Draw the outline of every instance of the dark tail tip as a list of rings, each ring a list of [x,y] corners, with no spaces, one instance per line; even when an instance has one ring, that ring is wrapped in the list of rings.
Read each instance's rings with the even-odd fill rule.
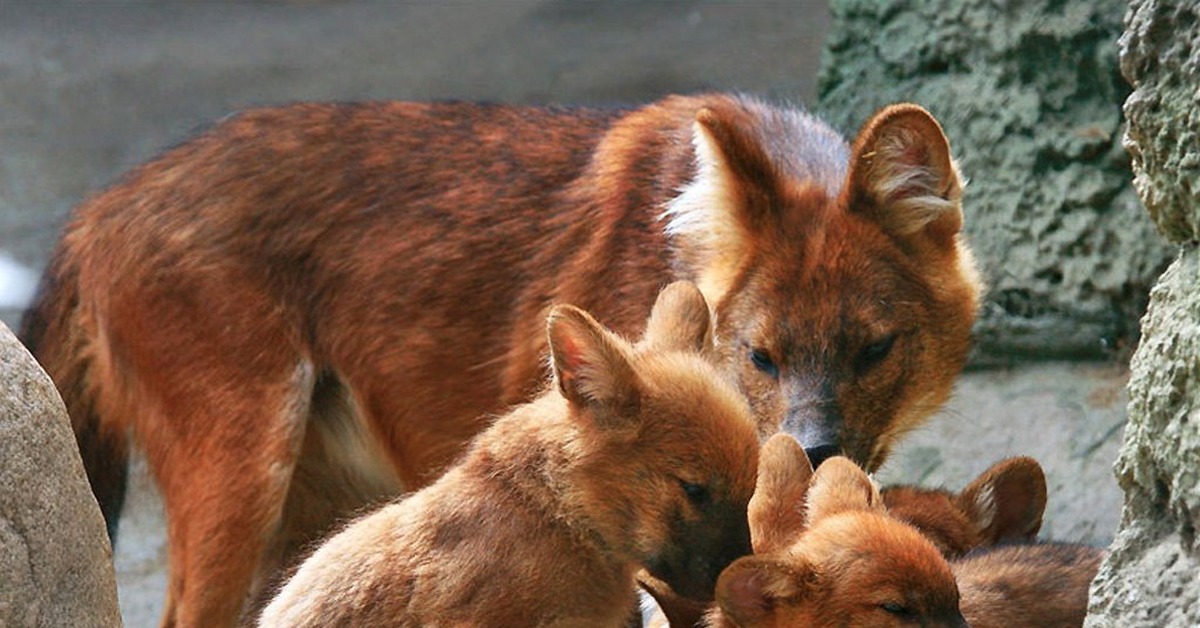
[[[18,337],[50,376],[58,389],[68,410],[85,471],[104,518],[111,542],[115,542],[118,520],[125,500],[128,471],[128,444],[125,435],[112,429],[104,429],[87,392],[88,360],[72,330],[78,301],[74,278],[74,270],[59,251],[42,277],[33,305],[25,311],[19,328]]]
[[[110,541],[115,546],[119,519],[126,497],[128,478],[128,448],[125,440],[119,436],[101,430],[95,421],[87,423],[76,432],[76,439],[88,479],[105,521]]]

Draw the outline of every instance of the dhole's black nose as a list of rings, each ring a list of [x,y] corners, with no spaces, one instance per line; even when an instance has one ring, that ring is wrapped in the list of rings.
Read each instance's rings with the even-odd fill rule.
[[[816,469],[823,462],[829,458],[841,454],[839,446],[828,444],[824,444],[810,448],[806,448],[805,452],[813,468]]]

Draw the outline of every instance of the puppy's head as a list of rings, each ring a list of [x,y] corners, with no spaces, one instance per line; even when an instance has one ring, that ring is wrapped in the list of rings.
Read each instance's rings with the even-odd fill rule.
[[[988,469],[958,494],[943,490],[904,486],[887,487],[881,494],[891,515],[912,525],[922,532],[948,557],[959,557],[974,549],[1009,541],[1027,542],[1035,540],[1041,525],[1047,498],[1047,491],[1044,473],[1036,460],[1026,457],[1015,457],[1000,461]]]
[[[938,551],[918,531],[886,515],[878,492],[869,478],[847,458],[835,457],[824,463],[814,475],[806,497],[808,514],[804,531],[787,547],[737,560],[721,575],[717,590],[718,612],[738,626],[829,626],[882,627],[914,625],[962,628],[967,626],[958,608],[958,590],[949,567]]]
[[[635,346],[602,327],[586,313],[570,306],[557,306],[549,317],[549,335],[556,382],[581,430],[574,446],[580,461],[571,488],[595,529],[619,551],[627,552],[651,574],[685,597],[710,601],[717,576],[733,560],[751,552],[746,510],[753,490],[759,448],[754,420],[744,399],[702,356],[712,337],[708,306],[694,285],[680,283],[665,289],[654,309],[644,337]]]

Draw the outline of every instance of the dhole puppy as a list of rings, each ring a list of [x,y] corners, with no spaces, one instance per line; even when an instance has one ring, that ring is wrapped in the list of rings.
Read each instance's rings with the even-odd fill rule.
[[[1074,544],[1013,542],[1033,538],[1041,521],[1045,500],[1044,475],[1034,459],[1019,457],[997,463],[956,496],[944,491],[912,490],[910,486],[886,489],[880,498],[886,503],[889,491],[907,515],[919,521],[938,521],[938,533],[930,539],[963,538],[985,529],[983,545],[948,562],[959,592],[959,609],[970,628],[1075,628],[1082,627],[1087,609],[1088,590],[1104,554],[1103,550]],[[803,486],[811,472],[805,462],[795,463],[790,480],[779,463],[797,459],[794,451],[787,454],[783,447],[765,447],[760,455],[759,480],[749,511],[752,543],[757,557],[776,547],[787,547],[786,538],[817,533],[823,505],[835,494],[834,503],[847,503],[845,489],[855,484],[843,481],[857,476],[851,465],[845,465],[840,483],[822,482],[819,478],[834,471],[821,467],[812,480],[812,494],[806,497]],[[856,603],[861,610],[873,598],[866,590],[845,586],[832,596],[843,609],[817,617],[797,611],[806,603],[756,597],[769,579],[751,585],[747,603],[739,589],[739,563],[751,562],[749,557],[733,563],[719,581],[717,594],[721,611],[712,611],[706,621],[715,626],[859,626],[888,625],[878,613],[851,614]],[[895,537],[885,542],[883,535],[870,540],[876,547],[847,535],[842,537],[842,550],[863,552],[867,562],[916,545]],[[674,617],[668,611],[671,626],[694,626],[691,616]],[[909,615],[901,624],[946,625]],[[805,516],[796,504],[807,502],[813,529],[805,531]],[[949,523],[961,520],[989,512],[963,528]],[[764,483],[763,469],[776,468],[775,482]],[[826,577],[832,575],[827,566],[817,562],[813,568]],[[876,501],[872,493],[860,483],[868,502]],[[1007,518],[1009,535],[996,522]],[[938,582],[940,569],[934,569],[930,582]],[[920,517],[919,506],[929,507],[929,512]],[[770,610],[780,605],[792,610]],[[992,498],[984,497],[989,490],[995,491]],[[976,525],[990,519],[991,525]]]
[[[1097,572],[1104,552],[1092,547],[1062,543],[1036,543],[1047,500],[1046,480],[1040,465],[1030,457],[1014,457],[993,465],[958,494],[943,490],[899,486],[885,488],[881,494],[890,514],[918,528],[949,558],[960,592],[960,607],[972,628],[1005,628],[1016,626],[1035,628],[1081,628],[1087,611],[1088,589]]]
[[[754,496],[779,490],[784,499],[767,498],[768,506],[750,510],[754,555],[738,559],[721,574],[716,591],[717,605],[705,619],[705,625],[715,628],[802,627],[806,628],[845,627],[859,628],[914,625],[967,628],[959,606],[959,593],[951,569],[939,551],[919,531],[887,515],[877,488],[865,473],[845,457],[834,457],[817,468],[805,493],[809,465],[801,448],[789,436],[780,434],[768,442],[761,453],[759,481]],[[763,468],[782,464],[769,476],[764,476]],[[803,511],[791,496],[802,494]]]
[[[636,349],[573,306],[555,306],[547,322],[555,385],[543,395],[499,419],[473,442],[463,459],[432,485],[358,520],[320,546],[302,565],[261,616],[263,626],[623,626],[635,604],[634,575],[639,566],[691,597],[710,598],[720,569],[751,550],[746,510],[754,486],[759,440],[745,399],[700,355],[708,334],[708,308],[692,284],[672,284],[655,307],[647,334]]]
[[[36,303],[23,322],[21,336],[55,381],[68,406],[90,480],[113,533],[123,497],[129,433],[142,448],[165,501],[170,555],[166,625],[227,626],[296,553],[356,509],[432,483],[494,415],[538,391],[546,346],[540,323],[551,303],[575,303],[624,334],[637,336],[659,289],[676,278],[695,281],[716,313],[715,358],[749,398],[763,437],[782,429],[800,438],[815,462],[841,452],[872,470],[882,463],[896,440],[940,407],[965,361],[981,288],[962,230],[961,184],[940,125],[921,107],[902,103],[877,112],[850,143],[808,113],[740,96],[710,94],[666,99],[638,108],[600,110],[445,103],[300,104],[235,114],[129,173],[75,209],[49,266]]]
[[[1039,543],[1006,545],[979,550],[951,563],[960,590],[962,610],[972,628],[1009,628],[1015,626],[1034,628],[1081,628],[1087,613],[1089,588],[1098,571],[1105,554],[1103,550],[1087,546],[1063,543]]]
[[[1013,457],[994,464],[957,494],[943,489],[930,489],[905,485],[885,487],[881,493],[883,501],[891,515],[910,524],[922,532],[949,558],[957,558],[975,549],[1004,543],[1035,541],[1040,530],[1047,499],[1047,488],[1044,472],[1036,460],[1028,457]]]

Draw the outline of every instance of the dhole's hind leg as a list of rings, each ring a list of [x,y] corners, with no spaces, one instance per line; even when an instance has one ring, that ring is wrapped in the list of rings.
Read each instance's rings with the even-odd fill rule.
[[[276,534],[308,419],[314,377],[311,364],[299,363],[271,374],[262,372],[235,381],[242,386],[226,386],[219,394],[196,387],[174,387],[175,394],[163,400],[163,412],[171,418],[160,423],[147,453],[163,494],[168,523],[169,563],[168,598],[161,625],[185,628],[231,626],[254,619],[242,615],[255,594],[255,574]]]
[[[256,615],[271,599],[286,577],[319,541],[342,523],[402,493],[404,489],[380,445],[373,437],[350,391],[333,373],[325,373],[318,377],[300,456],[293,473],[278,535],[259,569],[258,596],[248,610]]]

